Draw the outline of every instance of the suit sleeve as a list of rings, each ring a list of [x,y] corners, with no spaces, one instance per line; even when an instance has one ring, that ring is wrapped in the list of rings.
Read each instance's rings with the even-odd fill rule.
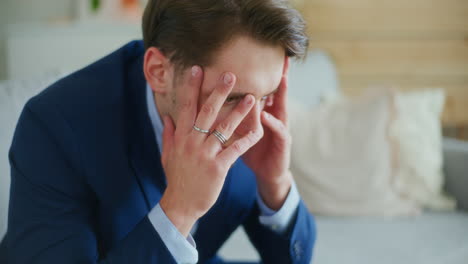
[[[121,242],[108,252],[104,252],[99,248],[96,218],[96,199],[84,177],[85,172],[80,160],[80,150],[71,130],[64,118],[51,106],[30,101],[23,111],[16,129],[9,156],[11,167],[11,185],[7,239],[8,263],[116,263],[176,263],[146,215]]]
[[[292,220],[284,232],[279,232],[275,231],[267,225],[260,223],[261,211],[256,203],[243,225],[250,240],[256,248],[264,263],[305,264],[310,264],[314,245],[316,237],[316,226],[313,218],[302,201],[300,201],[298,206],[295,211]]]

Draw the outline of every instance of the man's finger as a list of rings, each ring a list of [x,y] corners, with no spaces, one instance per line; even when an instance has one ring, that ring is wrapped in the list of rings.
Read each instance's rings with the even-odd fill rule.
[[[255,103],[255,97],[249,94],[245,97],[227,117],[217,125],[216,130],[228,139],[231,137],[235,130],[248,114],[251,110]],[[216,154],[221,148],[220,142],[218,138],[213,134],[208,138],[206,144],[207,148],[212,150],[214,152],[211,154]]]
[[[277,118],[284,122],[286,125],[288,120],[287,111],[287,100],[288,80],[289,62],[289,58],[287,57],[285,58],[283,74],[278,92],[275,95],[275,104],[273,107],[276,109],[275,114]]]
[[[197,127],[207,130],[209,130],[215,121],[217,117],[220,110],[235,84],[236,78],[234,74],[228,72],[223,75],[218,82],[217,87],[213,91],[201,108],[195,123]]]
[[[182,87],[181,86],[177,92],[177,97],[178,117],[176,131],[175,133],[184,136],[189,133],[192,129],[196,117],[197,111],[197,107],[199,92],[201,88],[203,77],[203,72],[200,66],[193,66],[190,70],[185,73],[184,83]]]
[[[262,124],[263,124],[273,132],[280,140],[280,142],[285,142],[286,145],[290,140],[290,136],[285,125],[282,121],[278,119],[269,113],[263,110],[262,115]]]
[[[226,165],[230,166],[242,155],[259,141],[263,136],[263,130],[261,125],[257,131],[251,131],[243,137],[237,140],[227,148],[220,153],[217,157],[220,161],[225,163]]]

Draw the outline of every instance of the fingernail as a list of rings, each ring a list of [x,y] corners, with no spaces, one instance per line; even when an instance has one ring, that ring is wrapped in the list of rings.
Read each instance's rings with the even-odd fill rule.
[[[192,76],[195,77],[197,76],[200,70],[198,66],[193,66],[192,69]]]
[[[245,104],[247,105],[251,105],[253,101],[252,96],[248,95],[247,95],[244,100]]]
[[[267,100],[267,104],[265,104],[269,107],[271,107],[273,105],[273,101],[271,98]]]
[[[268,113],[264,111],[263,113],[264,113],[265,118],[269,119],[270,117],[269,113]]]
[[[233,78],[230,73],[226,73],[224,76],[224,80],[225,84],[230,85],[233,79]]]

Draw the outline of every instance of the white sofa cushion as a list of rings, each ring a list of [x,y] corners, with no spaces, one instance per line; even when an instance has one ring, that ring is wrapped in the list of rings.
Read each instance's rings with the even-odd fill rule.
[[[291,105],[291,132],[293,136],[292,163],[292,170],[303,198],[311,211],[315,213],[329,215],[376,215],[395,216],[416,214],[423,208],[454,210],[455,201],[443,195],[442,148],[442,141],[440,117],[444,102],[444,92],[437,89],[408,92],[380,89],[374,89],[359,97],[341,97],[325,103],[314,109],[308,109],[298,103]]]
[[[453,209],[455,206],[455,202],[442,194],[444,179],[443,171],[442,134],[442,129],[440,119],[444,104],[445,98],[443,89],[427,89],[407,92],[394,92],[394,117],[391,123],[390,133],[392,142],[394,143],[393,147],[395,162],[395,174],[393,184],[403,196],[407,197],[421,206],[433,209]]]
[[[336,217],[316,216],[316,221],[318,232],[318,236],[315,246],[312,264],[336,264],[340,263],[353,264],[368,264],[372,263],[387,264],[417,264],[421,263],[428,264],[464,264],[468,258],[468,214],[461,212],[448,212],[444,213],[426,212],[418,217],[408,217],[388,220],[378,217]],[[240,227],[220,250],[220,254],[225,260],[248,261],[259,261],[259,255],[248,241],[248,237]]]
[[[314,109],[307,110],[301,109],[291,110],[291,133],[293,137],[291,168],[301,195],[311,212],[328,215],[381,215],[390,216],[415,214],[419,212],[417,205],[399,194],[392,185],[393,175],[392,151],[388,132],[391,119],[392,96],[390,92],[384,91],[353,98],[342,97],[321,105]]]

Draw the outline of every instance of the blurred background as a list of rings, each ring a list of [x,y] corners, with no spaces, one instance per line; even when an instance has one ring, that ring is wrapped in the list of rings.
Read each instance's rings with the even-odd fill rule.
[[[141,39],[140,26],[140,17],[145,1],[123,0],[108,1],[102,0],[43,0],[39,1],[27,0],[1,0],[0,5],[1,33],[0,56],[0,79],[14,79],[41,74],[59,69],[74,70],[106,54],[132,39]]]
[[[359,94],[369,86],[382,85],[392,86],[402,90],[411,90],[432,87],[444,88],[447,97],[443,115],[445,133],[468,140],[468,4],[466,0],[393,0],[297,0],[292,3],[302,12],[308,23],[311,40],[311,48],[319,48],[328,52],[336,65],[342,90],[347,94]],[[113,1],[99,0],[1,0],[0,8],[0,80],[24,78],[59,70],[72,71],[113,50],[129,40],[141,38],[139,16],[146,0],[117,0]]]
[[[292,124],[295,140],[293,145],[292,168],[302,196],[311,211],[316,215],[319,236],[315,251],[316,263],[439,263],[468,264],[468,0],[296,0],[291,3],[302,13],[308,24],[308,32],[311,39],[311,51],[305,62],[292,64],[290,83]],[[85,66],[134,39],[141,39],[140,19],[146,0],[0,0],[0,240],[6,227],[9,178],[7,152],[18,116],[26,100],[60,77]],[[243,230],[238,230],[220,252],[226,259],[257,260],[258,256],[248,243]]]
[[[299,2],[298,6],[308,22],[309,32],[312,39],[312,47],[321,48],[330,53],[337,66],[343,91],[349,94],[358,94],[368,86],[379,85],[390,85],[402,90],[411,90],[432,87],[444,88],[446,95],[446,102],[443,114],[443,121],[448,133],[468,139],[468,0],[395,0],[391,1],[379,0],[306,0]]]

